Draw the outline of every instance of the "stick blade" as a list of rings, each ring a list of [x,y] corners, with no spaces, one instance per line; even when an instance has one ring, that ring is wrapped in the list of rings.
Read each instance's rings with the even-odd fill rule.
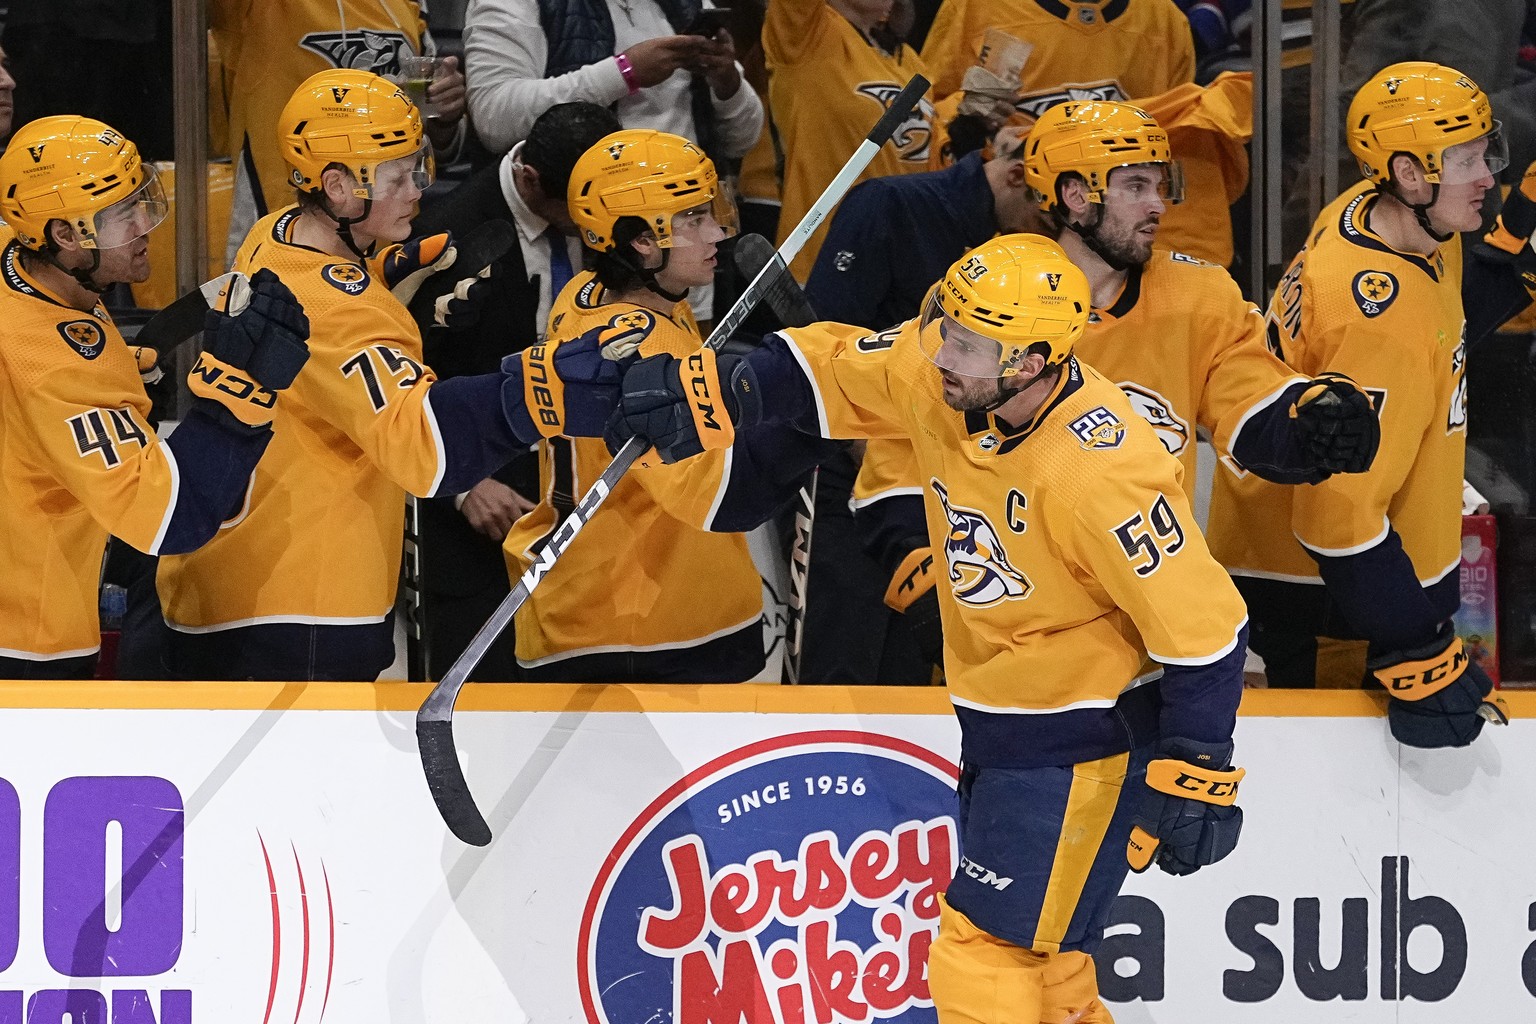
[[[785,327],[804,327],[818,321],[815,312],[800,286],[790,274],[784,262],[770,241],[760,234],[745,234],[734,242],[734,259],[739,272],[751,282],[766,269],[762,298]]]
[[[246,281],[244,275],[237,272],[231,272],[212,279],[176,299],[153,316],[141,326],[134,339],[135,345],[151,347],[164,354],[195,336],[203,330],[206,314],[210,308],[217,308],[224,290],[232,284]],[[248,297],[248,283],[243,293]]]
[[[479,847],[488,846],[492,839],[491,830],[476,805],[458,760],[451,720],[427,717],[418,713],[416,724],[418,750],[431,795],[441,816],[451,832],[464,843]]]

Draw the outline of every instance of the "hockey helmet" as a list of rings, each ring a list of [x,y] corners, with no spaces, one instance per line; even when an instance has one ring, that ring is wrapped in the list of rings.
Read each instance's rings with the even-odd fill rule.
[[[108,125],[94,119],[60,114],[35,120],[16,131],[0,160],[0,214],[26,248],[40,250],[47,247],[47,222],[59,218],[70,225],[83,249],[110,249],[141,237],[163,221],[169,211],[165,193],[152,165],[143,163],[134,144]]]
[[[677,135],[650,129],[628,129],[609,134],[589,149],[575,162],[568,188],[568,208],[586,246],[603,253],[616,247],[616,226],[623,217],[641,218],[662,249],[689,242],[673,232],[673,217],[705,205],[727,237],[736,234],[736,209],[720,185],[713,163],[697,145]]]
[[[1452,67],[1417,60],[1390,65],[1371,78],[1355,95],[1348,108],[1348,143],[1364,177],[1382,186],[1392,182],[1391,159],[1402,153],[1418,160],[1429,183],[1450,185],[1466,183],[1497,173],[1509,164],[1508,151],[1499,122],[1494,119],[1488,96],[1469,78]]]
[[[1181,167],[1173,158],[1167,134],[1149,113],[1128,104],[1112,102],[1066,102],[1047,109],[1030,129],[1025,145],[1025,177],[1042,211],[1051,212],[1060,204],[1059,185],[1064,174],[1075,174],[1085,180],[1088,201],[1103,204],[1112,170],[1133,165],[1159,165],[1165,170],[1157,187],[1159,197],[1173,205],[1183,200],[1183,179]]]
[[[1047,344],[1046,366],[1063,362],[1085,330],[1091,307],[1091,293],[1085,274],[1073,264],[1056,241],[1035,234],[1011,234],[992,239],[963,256],[930,291],[920,323],[921,348],[931,361],[942,369],[973,378],[1013,377],[1031,346]]]
[[[396,184],[379,179],[380,165],[397,160],[412,159],[407,176],[417,189],[425,189],[433,180],[434,169],[430,145],[425,139],[419,110],[399,85],[371,72],[352,69],[329,69],[304,80],[283,108],[278,125],[278,144],[290,171],[290,183],[302,193],[320,190],[322,172],[334,163],[344,166],[355,179],[354,193],[358,198],[373,199],[376,187]],[[404,185],[406,175],[397,184]]]

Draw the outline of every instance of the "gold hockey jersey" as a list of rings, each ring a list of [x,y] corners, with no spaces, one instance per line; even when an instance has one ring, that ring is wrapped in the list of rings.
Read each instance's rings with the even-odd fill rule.
[[[1185,496],[1193,501],[1197,435],[1202,432],[1223,453],[1231,451],[1242,429],[1289,386],[1303,380],[1269,351],[1264,339],[1264,320],[1224,269],[1184,254],[1156,248],[1145,266],[1131,268],[1119,297],[1106,309],[1095,309],[1074,354],[1119,386],[1140,418],[1146,421],[1167,450],[1182,462]],[[871,443],[853,495],[860,504],[910,490],[919,480],[903,464],[899,443]]]
[[[209,0],[209,24],[223,55],[229,98],[228,151],[236,159],[244,159],[266,204],[262,213],[279,209],[293,202],[294,194],[277,142],[278,116],[296,88],[309,76],[330,68],[352,68],[389,76],[398,72],[400,56],[421,54],[427,27],[419,0]]]
[[[198,552],[160,561],[158,580],[163,612],[173,628],[196,632],[275,622],[340,625],[383,621],[394,605],[402,548],[405,493],[433,495],[446,472],[445,432],[454,425],[438,421],[428,396],[435,376],[423,365],[420,332],[404,306],[360,265],[290,241],[297,206],[259,220],[239,252],[235,268],[251,275],[263,267],[273,270],[301,301],[311,325],[309,361],[278,403],[273,440],[257,471],[247,506]]]
[[[922,60],[933,70],[934,98],[942,99],[959,90],[965,71],[978,61],[988,29],[995,28],[1032,47],[1020,75],[1019,110],[1033,119],[1050,107],[1067,100],[1131,100],[1152,96],[1193,80],[1195,67],[1193,39],[1187,19],[1171,0],[945,0],[938,10],[923,47]]]
[[[1428,257],[1394,250],[1369,228],[1370,212],[1378,199],[1371,184],[1364,181],[1335,200],[1318,217],[1309,240],[1284,275],[1268,310],[1269,336],[1287,363],[1310,376],[1328,370],[1346,373],[1372,395],[1381,420],[1381,448],[1368,473],[1336,476],[1312,487],[1278,487],[1226,467],[1217,470],[1210,516],[1212,549],[1233,574],[1297,582],[1321,583],[1316,564],[1296,541],[1324,555],[1343,556],[1370,549],[1394,527],[1422,586],[1442,580],[1460,564],[1461,502],[1467,423],[1461,242],[1457,235]]]
[[[516,619],[516,656],[525,667],[537,667],[585,654],[674,650],[694,647],[754,625],[762,615],[761,581],[742,533],[707,533],[726,488],[732,453],[718,450],[676,464],[636,467],[623,477],[605,503],[520,610]],[[566,343],[592,332],[644,332],[640,355],[684,355],[699,349],[700,332],[685,301],[667,315],[630,303],[612,302],[591,271],[576,274],[553,304],[548,337],[550,344]],[[516,522],[503,545],[513,583],[536,558],[545,541],[612,460],[602,439],[557,437],[540,443],[540,504]]]
[[[763,25],[762,43],[770,76],[769,93],[773,123],[785,152],[778,237],[780,244],[797,225],[907,81],[915,74],[927,74],[925,63],[906,45],[889,57],[870,44],[858,30],[824,0],[770,0]],[[858,180],[927,170],[932,139],[933,104],[925,98],[875,157]],[[825,219],[790,266],[799,281],[807,279],[829,224]]]
[[[937,371],[920,351],[915,320],[875,336],[855,327],[827,323],[781,332],[810,379],[819,431],[824,437],[911,437],[934,557],[944,565],[939,589],[948,687],[954,704],[1025,738],[1068,728],[1070,713],[1113,708],[1122,692],[1145,680],[1145,656],[1174,667],[1216,665],[1234,654],[1245,622],[1245,608],[1226,574],[1209,555],[1184,495],[1181,468],[1111,382],[1072,358],[1055,392],[1031,422],[1014,429],[990,414],[955,412],[944,404]],[[1240,665],[1224,686],[1239,686]]]
[[[147,422],[151,410],[133,355],[102,305],[87,312],[65,305],[24,270],[13,242],[0,255],[0,320],[7,326],[0,350],[0,506],[0,578],[0,656],[45,661],[92,654],[99,648],[98,587],[107,537],[113,533],[142,551],[157,554],[171,524],[183,475],[175,457]]]

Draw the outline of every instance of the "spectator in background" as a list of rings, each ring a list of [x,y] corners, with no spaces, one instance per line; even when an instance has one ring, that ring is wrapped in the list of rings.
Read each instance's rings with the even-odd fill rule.
[[[897,93],[914,74],[928,74],[918,55],[888,28],[893,0],[769,0],[763,31],[772,117],[782,151],[791,157],[783,162],[778,242],[788,236]],[[924,99],[860,176],[864,179],[926,170],[932,141],[932,103]],[[798,280],[807,279],[827,229],[825,221],[804,247],[790,268]]]
[[[503,154],[528,134],[535,119],[554,104],[578,100],[613,106],[624,128],[654,128],[687,138],[721,157],[741,157],[757,140],[763,126],[762,104],[752,89],[745,87],[729,31],[699,20],[699,0],[566,0],[541,4],[538,0],[470,0],[464,31],[470,110],[480,139],[494,154]]]
[[[462,235],[484,221],[505,220],[515,224],[519,242],[493,267],[492,287],[477,324],[445,336],[421,323],[426,361],[440,378],[495,372],[503,358],[545,338],[551,302],[582,263],[581,244],[564,199],[573,166],[584,151],[621,127],[615,115],[605,107],[579,101],[554,105],[536,119],[528,136],[492,167],[482,169],[438,201],[425,203],[412,229],[422,236],[444,231]],[[510,590],[502,543],[516,519],[535,506],[528,496],[538,496],[538,459],[529,451],[460,495],[419,501],[419,535],[428,677],[439,679]],[[471,679],[506,680],[517,678],[512,629],[508,627],[482,660]]]
[[[235,191],[229,230],[227,258],[230,262],[255,220],[293,201],[293,185],[278,146],[278,114],[300,84],[315,73],[331,68],[356,69],[387,77],[399,75],[402,56],[436,54],[420,0],[347,0],[302,4],[253,0],[209,0],[209,23],[224,60],[228,101],[228,151],[237,161]],[[439,162],[454,158],[464,138],[465,82],[456,57],[446,57],[427,94],[433,114],[425,120],[425,130]]]

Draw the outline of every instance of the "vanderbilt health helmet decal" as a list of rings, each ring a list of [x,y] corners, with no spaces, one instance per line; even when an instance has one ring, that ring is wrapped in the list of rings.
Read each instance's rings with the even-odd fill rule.
[[[1393,302],[1397,296],[1398,286],[1396,278],[1386,271],[1366,270],[1355,275],[1353,282],[1352,296],[1363,314],[1369,318],[1374,318],[1384,312]]]
[[[947,490],[936,478],[930,478],[930,485],[938,497],[950,526],[944,545],[949,578],[956,600],[973,607],[987,607],[1007,599],[1027,598],[1034,587],[1028,578],[1011,565],[998,532],[986,515],[977,510],[951,504]]]

